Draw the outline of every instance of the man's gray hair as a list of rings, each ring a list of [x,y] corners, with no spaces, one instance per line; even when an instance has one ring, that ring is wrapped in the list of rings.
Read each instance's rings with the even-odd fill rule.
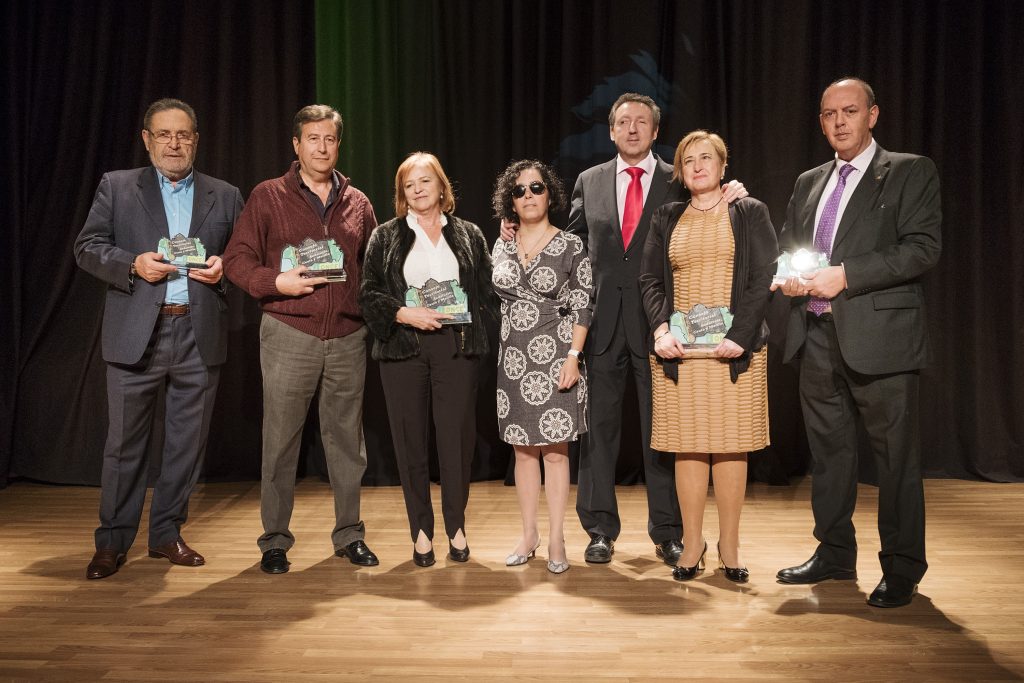
[[[144,129],[150,130],[153,116],[161,112],[171,110],[181,110],[188,116],[191,122],[193,132],[198,132],[198,125],[196,115],[192,107],[180,99],[170,98],[163,98],[152,103],[145,112],[144,119]]]

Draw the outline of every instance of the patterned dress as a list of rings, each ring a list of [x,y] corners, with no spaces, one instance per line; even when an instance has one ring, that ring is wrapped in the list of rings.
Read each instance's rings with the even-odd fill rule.
[[[497,407],[500,437],[508,444],[538,446],[573,441],[586,431],[587,386],[584,366],[580,364],[580,378],[577,384],[566,392],[557,389],[559,373],[570,349],[574,324],[589,327],[591,318],[592,270],[582,242],[577,236],[560,231],[539,254],[524,267],[519,261],[515,242],[498,239],[492,252],[493,268],[492,283],[502,300],[497,379]]]

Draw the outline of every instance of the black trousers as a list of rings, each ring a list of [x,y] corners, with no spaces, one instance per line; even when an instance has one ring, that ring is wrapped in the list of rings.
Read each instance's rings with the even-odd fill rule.
[[[136,538],[145,500],[148,469],[146,451],[161,387],[165,388],[164,439],[160,475],[154,486],[149,520],[148,543],[152,547],[174,542],[187,518],[188,500],[198,478],[205,449],[221,367],[204,365],[197,348],[190,315],[168,316],[160,315],[143,358],[132,366],[107,363],[108,429],[101,474],[100,525],[95,532],[95,548],[127,552]]]
[[[674,480],[674,454],[651,450],[651,371],[648,355],[635,355],[629,347],[620,317],[609,348],[603,354],[587,356],[588,392],[590,403],[589,431],[584,435],[581,446],[577,496],[577,512],[583,527],[591,536],[602,535],[615,539],[620,535],[621,527],[615,492],[616,465],[620,449],[623,400],[626,384],[631,374],[636,386],[641,424],[642,452],[649,514],[647,531],[655,544],[682,538],[682,524]]]
[[[446,533],[450,539],[465,526],[465,510],[468,501],[471,467],[476,437],[476,392],[479,360],[458,354],[459,335],[451,326],[435,332],[417,332],[420,348],[418,356],[406,360],[378,362],[412,538],[416,539],[420,530],[431,540],[434,534],[434,514],[430,495],[429,440],[431,412],[435,429],[439,464],[443,515]]]
[[[814,536],[819,542],[817,553],[827,562],[841,567],[856,567],[857,547],[852,517],[856,503],[858,475],[858,445],[857,420],[861,421],[868,435],[879,478],[878,528],[881,541],[880,560],[884,576],[896,575],[918,583],[928,567],[925,558],[925,509],[920,460],[919,415],[919,377],[917,371],[874,376],[856,373],[844,363],[833,322],[809,316],[807,337],[800,366],[800,393],[804,418],[813,459],[812,502],[815,523]]]

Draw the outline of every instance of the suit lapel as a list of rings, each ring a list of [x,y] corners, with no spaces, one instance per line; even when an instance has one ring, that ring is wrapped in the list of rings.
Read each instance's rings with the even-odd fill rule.
[[[139,200],[145,210],[149,216],[152,224],[160,236],[169,237],[169,228],[155,170],[152,166],[143,169],[138,180]],[[155,241],[152,248],[156,248]]]
[[[807,248],[812,249],[816,227],[815,223],[818,204],[834,168],[834,163],[820,168],[818,176],[812,183],[803,212],[804,218],[802,228],[802,241],[806,242]]]
[[[603,165],[595,181],[598,188],[597,196],[599,201],[597,214],[611,217],[607,224],[608,228],[612,233],[611,238],[619,247],[624,249],[621,233],[621,228],[617,203],[616,170],[616,158]]]
[[[871,204],[879,189],[882,185],[889,168],[888,154],[880,147],[866,170],[865,175],[859,182],[844,211],[833,244],[833,254],[860,216]]]
[[[215,201],[214,193],[212,189],[207,187],[204,176],[193,171],[194,175],[193,200],[193,207],[189,231],[189,236],[194,237],[202,225],[213,206]]]

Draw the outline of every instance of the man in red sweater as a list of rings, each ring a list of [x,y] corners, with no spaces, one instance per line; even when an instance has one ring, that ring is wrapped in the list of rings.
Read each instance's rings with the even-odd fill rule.
[[[357,299],[363,256],[368,239],[377,222],[369,199],[336,170],[343,125],[340,113],[325,105],[310,105],[300,110],[294,118],[293,145],[298,158],[282,177],[263,182],[252,191],[222,258],[228,278],[259,301],[263,312],[260,330],[261,363],[264,393],[261,510],[264,532],[259,539],[262,571],[274,574],[288,572],[287,552],[295,541],[288,527],[293,507],[295,477],[302,432],[311,399],[319,387],[320,427],[335,504],[336,524],[331,536],[336,554],[362,566],[378,565],[378,559],[364,542],[365,528],[359,513],[361,479],[367,465],[361,428],[366,332]],[[320,260],[331,261],[330,277],[313,276]],[[340,250],[344,274],[336,266]]]

